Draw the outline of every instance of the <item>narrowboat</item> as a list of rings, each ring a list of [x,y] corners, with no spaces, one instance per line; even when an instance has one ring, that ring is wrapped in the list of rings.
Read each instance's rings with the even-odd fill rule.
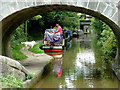
[[[72,36],[70,33],[70,30],[64,30],[63,33],[63,37],[65,41],[65,45],[66,49],[69,49],[71,44]]]
[[[57,31],[57,29],[46,29],[45,31],[44,38],[44,42],[42,46],[40,46],[40,49],[44,50],[45,53],[52,56],[58,58],[56,57],[61,58],[62,56],[62,50],[64,45],[64,41],[63,37],[60,36],[60,33],[58,33],[54,34],[55,31]]]

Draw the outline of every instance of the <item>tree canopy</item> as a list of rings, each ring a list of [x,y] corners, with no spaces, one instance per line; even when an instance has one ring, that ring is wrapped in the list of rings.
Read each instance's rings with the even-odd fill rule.
[[[50,27],[54,28],[55,25],[58,24],[64,29],[72,30],[78,28],[79,24],[80,24],[79,20],[79,16],[78,14],[74,12],[60,11],[58,12],[50,12],[39,15],[36,16],[30,19],[28,23],[28,34],[31,36],[36,37],[41,35],[41,33],[44,33],[45,29],[52,28]]]

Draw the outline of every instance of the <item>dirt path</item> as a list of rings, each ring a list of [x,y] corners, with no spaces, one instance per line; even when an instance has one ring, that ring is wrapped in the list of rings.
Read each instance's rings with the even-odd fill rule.
[[[28,48],[27,50],[24,46],[20,51],[25,55],[29,57],[28,58],[21,61],[18,61],[27,69],[29,69],[27,70],[33,73],[37,73],[41,71],[45,66],[46,65],[49,63],[52,58],[52,57],[43,53],[39,54],[31,53],[33,52],[28,51]],[[38,43],[41,41],[36,42]]]

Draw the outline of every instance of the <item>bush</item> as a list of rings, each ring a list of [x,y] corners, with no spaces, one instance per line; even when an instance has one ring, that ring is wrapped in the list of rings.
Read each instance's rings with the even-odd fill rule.
[[[103,30],[101,34],[101,36],[98,42],[97,43],[100,47],[101,45],[101,50],[104,52],[105,60],[111,60],[115,58],[117,47],[116,40],[114,34],[109,26],[104,23],[103,26]]]
[[[0,81],[2,85],[2,88],[22,88],[23,86],[23,81],[15,78],[14,75],[10,74],[12,75],[7,75],[6,77],[0,76]]]
[[[93,19],[92,22],[92,27],[94,28],[94,32],[96,35],[97,42],[96,40],[96,42],[97,44],[100,48],[104,55],[104,60],[111,60],[115,58],[117,47],[116,40],[113,32],[112,31],[112,30],[108,25],[101,21],[97,19]]]
[[[99,73],[102,79],[105,78],[111,78],[110,74],[111,72],[111,62],[108,61],[110,60],[114,61],[114,60],[116,53],[117,46],[116,41],[114,34],[109,26],[103,22],[99,20],[94,18],[91,22],[95,24],[92,24],[93,32],[92,36],[93,38],[92,42],[91,45],[92,43],[92,48],[95,54],[96,65],[96,69]]]
[[[29,80],[27,79],[31,79],[35,76],[31,73],[28,73],[26,79]]]

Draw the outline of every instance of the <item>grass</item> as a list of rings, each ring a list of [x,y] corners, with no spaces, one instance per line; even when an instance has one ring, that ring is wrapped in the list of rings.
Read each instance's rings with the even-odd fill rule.
[[[17,60],[22,60],[28,58],[28,57],[21,52],[20,53],[20,49],[24,47],[24,45],[18,44],[20,45],[16,45],[16,46],[11,48],[11,52],[14,59]]]
[[[42,42],[40,42],[40,43],[33,46],[33,48],[27,49],[30,51],[37,54],[39,53],[43,53],[45,52],[38,47],[42,45]]]

